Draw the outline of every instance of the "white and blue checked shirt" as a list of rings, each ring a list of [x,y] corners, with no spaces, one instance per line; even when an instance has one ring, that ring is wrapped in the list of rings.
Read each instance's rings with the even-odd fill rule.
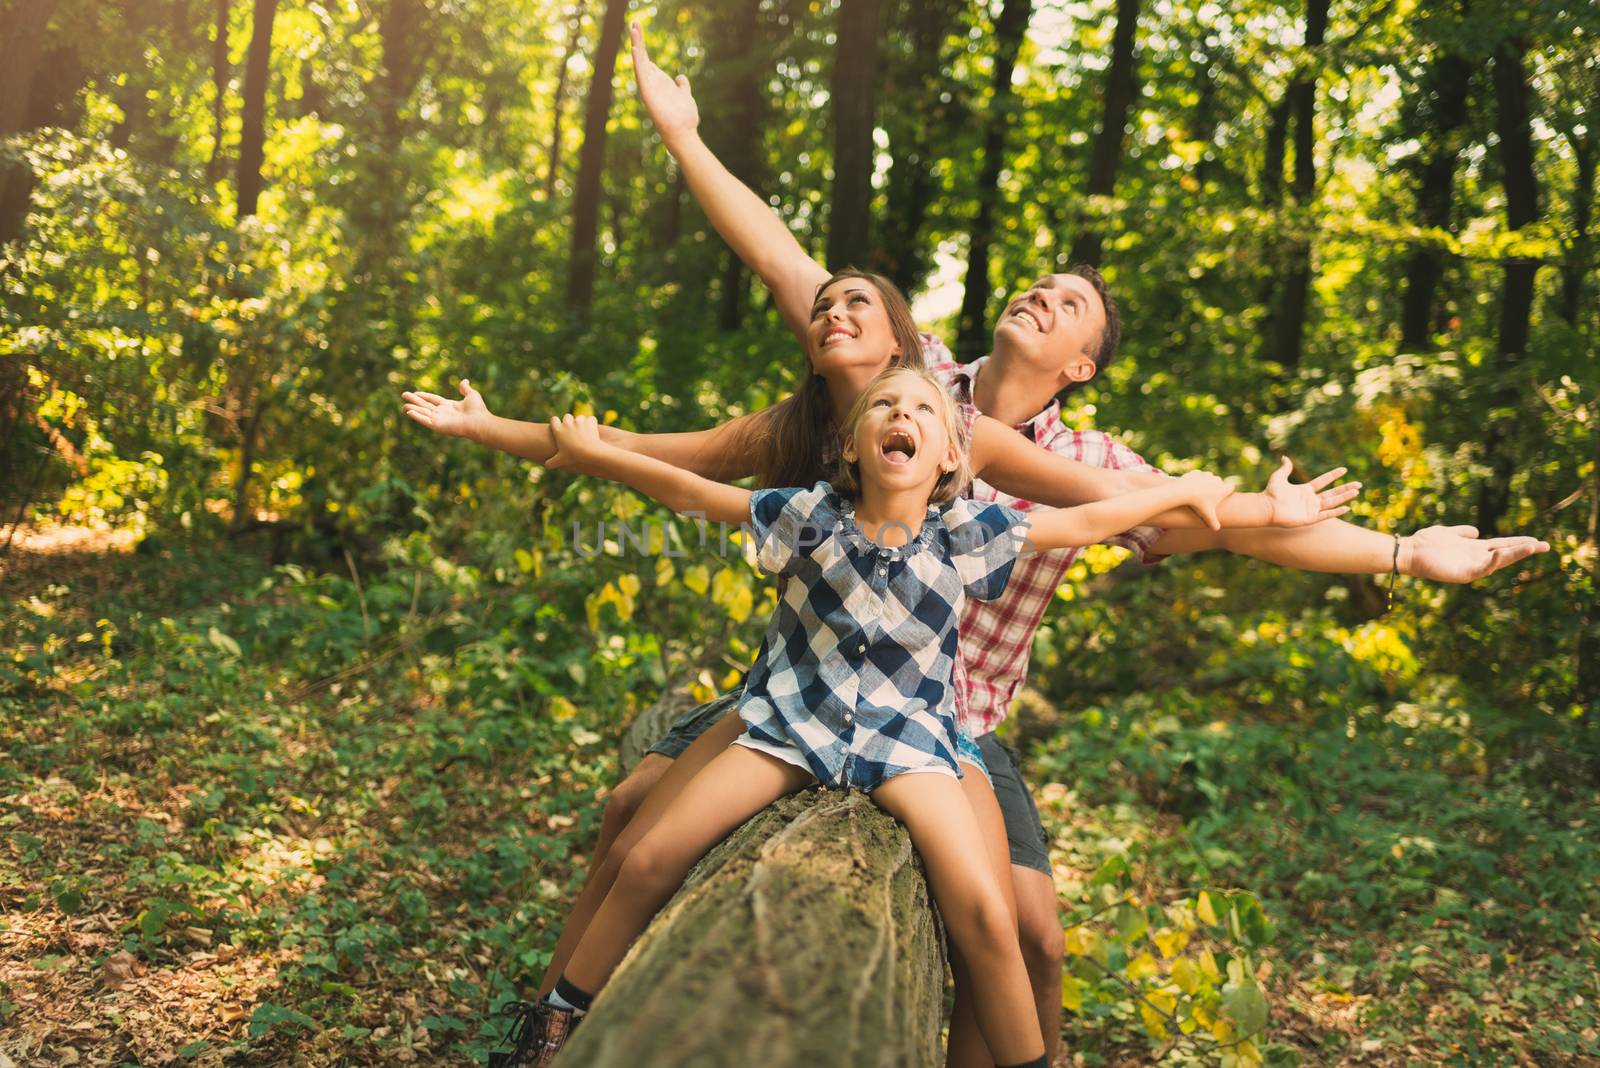
[[[814,487],[761,490],[751,497],[752,526],[760,567],[787,578],[738,708],[747,730],[738,743],[809,769],[824,785],[870,791],[898,773],[942,770],[958,776],[953,673],[957,655],[957,624],[965,597],[989,600],[1003,593],[1023,538],[1027,516],[1006,506],[958,499],[942,507],[931,507],[918,535],[904,546],[888,548],[869,540],[857,525],[851,502],[820,481]]]

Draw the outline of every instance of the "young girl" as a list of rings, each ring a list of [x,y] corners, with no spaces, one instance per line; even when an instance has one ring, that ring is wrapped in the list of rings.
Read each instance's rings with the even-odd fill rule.
[[[834,485],[752,491],[722,484],[602,441],[593,418],[567,416],[550,424],[558,451],[549,463],[621,481],[680,511],[751,526],[761,567],[787,580],[738,708],[746,731],[689,782],[634,848],[532,1026],[526,1027],[510,1065],[546,1065],[640,932],[709,848],[775,799],[818,781],[830,787],[861,789],[906,826],[927,867],[929,882],[952,941],[973,974],[980,1028],[997,1065],[1043,1066],[1044,1046],[1013,925],[996,872],[981,861],[985,848],[976,818],[961,788],[951,683],[957,648],[956,624],[965,595],[991,600],[1002,592],[1017,553],[1092,543],[1180,506],[1211,510],[1232,491],[1218,477],[1200,472],[1091,505],[1027,515],[999,505],[979,506],[955,496],[971,477],[955,407],[939,383],[920,369],[889,369],[867,386],[843,423],[841,466]]]

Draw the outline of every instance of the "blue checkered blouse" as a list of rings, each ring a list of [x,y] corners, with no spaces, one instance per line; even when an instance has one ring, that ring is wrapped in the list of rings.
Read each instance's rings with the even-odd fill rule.
[[[989,601],[1003,593],[1026,527],[1027,515],[999,504],[981,504],[960,498],[942,507],[931,507],[918,535],[903,547],[886,548],[868,539],[856,524],[852,503],[821,481],[813,487],[761,490],[751,497],[752,527],[760,567],[787,579],[738,708],[747,730],[738,742],[809,769],[825,785],[870,791],[897,774],[942,769],[959,776],[952,676],[957,652],[957,625],[965,595]]]

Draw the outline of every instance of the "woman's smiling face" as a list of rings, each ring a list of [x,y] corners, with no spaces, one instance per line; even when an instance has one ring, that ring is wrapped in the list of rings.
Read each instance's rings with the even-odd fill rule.
[[[807,344],[813,369],[822,376],[841,369],[870,369],[875,372],[886,368],[899,346],[881,295],[869,279],[844,276],[822,289],[815,301],[807,331]]]

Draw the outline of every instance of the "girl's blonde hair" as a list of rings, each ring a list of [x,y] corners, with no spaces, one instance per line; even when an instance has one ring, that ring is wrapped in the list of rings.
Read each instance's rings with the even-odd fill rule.
[[[821,457],[837,432],[831,423],[831,403],[825,379],[811,368],[811,355],[807,352],[807,377],[795,394],[774,406],[742,445],[757,455],[757,482],[764,487],[809,486],[828,479],[830,474]],[[859,278],[870,284],[879,294],[899,350],[890,356],[889,367],[924,367],[921,339],[905,297],[892,281],[881,275],[845,267],[818,286],[817,293],[845,278]]]
[[[874,394],[890,382],[904,378],[918,378],[931,385],[939,399],[937,410],[950,441],[957,448],[958,462],[954,471],[941,472],[930,497],[930,504],[942,505],[956,498],[973,478],[968,452],[969,448],[967,428],[945,386],[926,370],[920,367],[891,367],[882,372],[865,387],[854,403],[840,432],[842,437],[854,437],[856,428],[863,417]],[[851,499],[860,496],[859,468],[857,463],[841,458],[838,469],[832,481],[835,490]]]

